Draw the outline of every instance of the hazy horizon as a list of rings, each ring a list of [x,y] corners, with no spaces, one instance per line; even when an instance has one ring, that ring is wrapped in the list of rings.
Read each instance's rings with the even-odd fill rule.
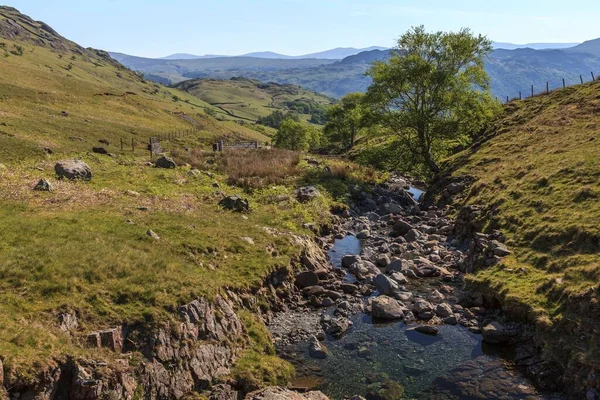
[[[175,0],[167,3],[157,0],[142,0],[91,2],[82,3],[71,0],[57,0],[48,4],[47,0],[20,0],[9,5],[37,20],[42,20],[56,29],[60,34],[85,46],[144,57],[158,58],[177,53],[231,55],[268,51],[293,56],[314,53],[340,47],[366,48],[371,46],[392,47],[399,36],[412,26],[424,24],[428,30],[456,30],[466,26],[496,42],[511,43],[566,43],[581,42],[599,37],[595,16],[600,14],[600,3],[585,0],[576,7],[565,8],[556,0],[527,2],[511,0],[498,4],[485,4],[472,0],[464,0],[450,6],[445,1],[433,0],[424,6],[413,0],[400,2],[389,0],[329,0],[325,1],[307,0],[262,1],[258,4],[236,0],[231,0],[208,4],[199,4],[190,0]]]

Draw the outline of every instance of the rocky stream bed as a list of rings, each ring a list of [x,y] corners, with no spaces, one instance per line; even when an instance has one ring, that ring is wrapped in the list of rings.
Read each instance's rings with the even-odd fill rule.
[[[463,237],[469,229],[464,213],[455,222],[446,217],[446,211],[432,207],[422,212],[414,197],[423,193],[409,186],[404,179],[396,178],[369,194],[356,187],[352,194],[355,201],[330,234],[319,241],[329,254],[329,267],[302,272],[294,278],[298,296],[288,301],[284,311],[273,314],[269,326],[280,356],[294,364],[298,374],[293,386],[300,391],[319,390],[332,399],[354,398],[381,399],[560,399],[559,395],[553,393],[552,369],[542,363],[525,327],[504,322],[500,311],[483,307],[482,296],[465,292],[462,275],[482,265],[493,265],[510,253],[498,231],[490,236],[472,231],[468,240]]]

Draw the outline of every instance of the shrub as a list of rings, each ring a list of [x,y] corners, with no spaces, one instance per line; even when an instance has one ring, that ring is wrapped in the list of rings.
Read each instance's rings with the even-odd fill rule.
[[[14,55],[21,56],[22,56],[24,52],[24,50],[23,46],[17,45],[15,45],[13,46],[14,50],[10,52]]]

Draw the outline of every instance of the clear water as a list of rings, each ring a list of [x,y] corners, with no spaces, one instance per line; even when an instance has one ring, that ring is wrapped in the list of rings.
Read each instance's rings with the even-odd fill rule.
[[[360,314],[352,318],[354,325],[341,339],[328,338],[324,343],[330,353],[326,359],[313,359],[308,356],[308,344],[302,343],[280,349],[285,358],[292,360],[299,368],[301,379],[318,382],[317,389],[321,390],[333,400],[342,400],[344,396],[359,395],[365,396],[370,392],[380,391],[383,382],[392,381],[400,383],[405,389],[404,398],[453,400],[460,399],[542,399],[558,398],[539,395],[526,379],[505,362],[507,349],[500,349],[483,345],[481,336],[473,334],[462,326],[439,325],[440,332],[439,336],[429,336],[413,331],[414,326],[407,326],[401,322],[382,324],[374,323],[368,315]],[[350,254],[360,254],[361,242],[352,235],[336,241],[329,253],[330,260],[334,267],[340,267],[341,257]]]
[[[342,239],[336,239],[333,246],[330,250],[328,254],[329,260],[332,265],[336,268],[341,268],[341,260],[344,256],[349,255],[359,255],[362,249],[361,241],[354,236],[350,235]]]
[[[407,191],[407,192],[411,194],[415,200],[420,201],[421,197],[425,194],[425,191],[421,190],[411,186]]]

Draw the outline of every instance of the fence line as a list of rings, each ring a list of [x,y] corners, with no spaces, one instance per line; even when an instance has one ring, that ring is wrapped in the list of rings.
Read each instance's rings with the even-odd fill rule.
[[[505,104],[513,101],[536,97],[550,94],[556,90],[572,86],[576,86],[582,84],[596,81],[600,81],[600,73],[597,77],[592,70],[590,73],[592,80],[587,82],[582,74],[579,75],[579,79],[580,83],[576,83],[572,85],[567,85],[565,78],[562,78],[562,87],[559,86],[554,88],[550,88],[550,81],[546,81],[545,89],[543,86],[541,91],[535,92],[535,85],[532,84],[529,92],[529,96],[525,95],[524,97],[522,90],[518,92],[518,96],[512,97],[508,96],[500,98],[496,96],[496,100],[497,100]]]

